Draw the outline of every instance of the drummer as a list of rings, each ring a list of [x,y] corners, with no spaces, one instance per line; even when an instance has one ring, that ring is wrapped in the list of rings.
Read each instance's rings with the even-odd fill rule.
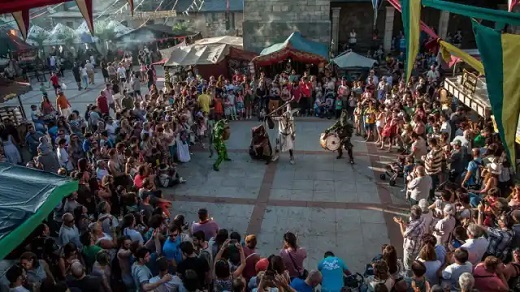
[[[330,132],[335,132],[338,136],[340,140],[340,145],[338,149],[337,148],[338,154],[337,159],[341,159],[343,154],[343,147],[347,150],[350,160],[350,164],[354,164],[353,152],[352,150],[353,146],[350,140],[352,136],[354,130],[353,125],[349,122],[347,110],[344,108],[341,113],[340,119],[333,125],[326,130],[325,131],[325,139]]]

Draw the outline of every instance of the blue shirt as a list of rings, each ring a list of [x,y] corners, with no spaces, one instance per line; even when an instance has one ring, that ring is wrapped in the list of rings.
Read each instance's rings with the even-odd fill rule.
[[[470,186],[477,184],[476,177],[479,167],[480,166],[482,165],[482,161],[479,159],[475,160],[473,160],[469,162],[467,170],[469,172],[471,172],[471,174],[467,182],[467,185]]]
[[[304,280],[298,278],[294,278],[291,282],[290,285],[292,288],[299,292],[313,292],[313,287],[309,286]]]
[[[91,145],[91,141],[90,143],[89,139],[85,139],[83,142],[82,148],[85,153],[87,153],[90,151]]]
[[[325,292],[341,291],[341,289],[344,285],[343,276],[344,271],[349,270],[343,261],[344,260],[334,256],[330,256],[323,259],[318,265],[318,269],[322,274],[322,291]]]
[[[179,234],[173,242],[169,236],[167,240],[166,240],[163,246],[163,253],[165,257],[169,260],[170,260],[174,259],[178,265],[182,260],[182,254],[180,250],[181,238]]]

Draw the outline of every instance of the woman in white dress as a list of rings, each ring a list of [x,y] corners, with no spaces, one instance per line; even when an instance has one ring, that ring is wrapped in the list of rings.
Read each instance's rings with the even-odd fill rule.
[[[1,143],[3,147],[4,150],[4,154],[8,163],[17,164],[23,163],[22,162],[21,156],[18,150],[13,141],[14,140],[12,136],[6,133],[2,133],[1,137]]]

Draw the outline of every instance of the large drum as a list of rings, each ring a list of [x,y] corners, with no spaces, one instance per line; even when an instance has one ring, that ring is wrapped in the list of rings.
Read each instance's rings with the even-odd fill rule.
[[[340,140],[339,136],[335,133],[331,133],[327,135],[323,132],[320,137],[320,143],[323,149],[331,151],[335,151],[339,149],[341,140]]]

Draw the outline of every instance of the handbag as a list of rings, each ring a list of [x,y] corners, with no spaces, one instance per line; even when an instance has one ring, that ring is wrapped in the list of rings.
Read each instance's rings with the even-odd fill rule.
[[[304,269],[303,268],[303,273],[299,271],[302,269],[298,266],[296,264],[293,257],[292,256],[288,250],[287,253],[289,256],[294,267],[297,271],[299,275],[298,276],[299,279],[305,280],[307,278],[308,274],[308,270]]]

